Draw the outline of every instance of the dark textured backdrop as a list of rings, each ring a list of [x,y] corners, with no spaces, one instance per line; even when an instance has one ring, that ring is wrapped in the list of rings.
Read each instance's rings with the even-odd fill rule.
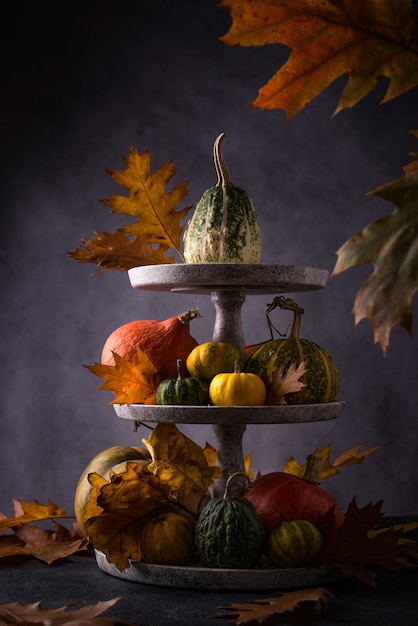
[[[408,131],[418,127],[418,89],[381,106],[386,81],[354,108],[331,118],[347,77],[342,77],[289,123],[282,111],[263,112],[248,106],[260,88],[288,57],[286,47],[239,48],[227,46],[218,40],[230,28],[230,16],[213,1],[173,0],[113,2],[13,2],[14,17],[3,27],[9,41],[2,82],[2,254],[0,470],[0,512],[11,513],[12,498],[55,502],[71,511],[73,494],[79,475],[94,454],[114,444],[137,444],[150,432],[143,426],[134,434],[131,423],[116,418],[109,393],[95,389],[102,382],[81,366],[99,360],[103,343],[112,329],[135,318],[162,319],[196,305],[194,296],[134,292],[125,273],[111,272],[91,278],[95,266],[78,264],[66,254],[96,230],[113,231],[123,223],[99,202],[110,194],[123,192],[108,180],[105,168],[124,169],[122,158],[132,146],[151,150],[153,170],[173,157],[179,180],[190,180],[188,203],[194,204],[206,188],[216,183],[211,147],[218,133],[226,132],[225,154],[234,180],[251,194],[263,229],[263,262],[320,266],[332,271],[340,244],[371,221],[392,211],[392,205],[365,193],[404,174],[401,167],[413,159],[407,154],[418,146]],[[352,308],[356,291],[373,268],[368,265],[332,278],[325,289],[298,297],[305,310],[302,334],[326,347],[339,363],[342,380],[340,397],[348,404],[339,420],[318,424],[248,427],[244,437],[244,451],[253,450],[253,468],[264,472],[281,467],[290,454],[301,462],[315,447],[331,443],[333,457],[359,442],[366,447],[392,442],[358,466],[348,468],[325,484],[345,505],[355,496],[360,505],[384,499],[383,512],[390,514],[417,513],[417,451],[418,431],[417,341],[398,328],[393,331],[388,356],[384,359],[367,320],[354,327]],[[269,297],[250,296],[243,306],[243,323],[248,343],[267,338],[264,310]],[[200,298],[203,319],[193,322],[192,332],[200,342],[211,339],[214,313],[210,298]],[[180,427],[200,444],[216,442],[211,427]]]

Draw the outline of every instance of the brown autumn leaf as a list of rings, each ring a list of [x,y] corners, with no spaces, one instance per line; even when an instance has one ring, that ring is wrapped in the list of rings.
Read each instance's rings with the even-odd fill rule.
[[[85,626],[104,626],[119,625],[134,626],[131,623],[109,618],[98,618],[97,616],[114,606],[121,598],[117,597],[110,600],[104,601],[77,609],[71,606],[71,610],[67,610],[69,606],[57,608],[49,608],[41,606],[41,602],[29,603],[31,604],[15,603],[0,605],[0,623],[5,626],[16,626],[16,624],[23,624],[26,626],[33,624],[37,624],[42,626],[67,625],[79,626],[81,623]]]
[[[187,187],[188,181],[175,184],[170,190],[165,189],[177,172],[173,167],[173,160],[163,164],[156,172],[152,173],[150,167],[150,153],[148,149],[140,155],[131,145],[128,156],[123,158],[126,168],[122,170],[108,169],[111,180],[128,190],[129,195],[112,195],[102,203],[112,208],[112,213],[133,216],[137,220],[110,234],[105,232],[97,233],[90,239],[82,239],[83,246],[69,253],[71,257],[82,263],[94,263],[103,271],[114,269],[125,271],[133,267],[151,264],[174,263],[174,255],[168,252],[173,249],[183,259],[180,249],[183,228],[180,224],[190,211],[191,207],[176,209],[180,203],[188,193]]]
[[[285,373],[286,366],[283,365],[274,371],[271,384],[269,386],[269,392],[266,401],[267,405],[286,405],[286,395],[290,393],[294,393],[299,391],[307,385],[299,380],[308,370],[307,361],[302,361],[298,366],[295,362],[290,365]]]
[[[131,404],[135,403],[148,404],[155,404],[155,393],[160,380],[159,375],[157,370],[147,355],[137,346],[138,363],[134,364],[115,353],[113,353],[115,361],[115,365],[105,365],[96,363],[93,365],[84,365],[85,368],[105,381],[105,382],[96,389],[112,391],[116,397],[108,404]]]
[[[90,540],[96,548],[104,553],[109,563],[114,563],[121,572],[130,567],[129,558],[139,561],[143,558],[140,543],[138,539],[142,529],[150,521],[150,516],[169,510],[176,509],[176,505],[168,505],[167,487],[155,476],[142,468],[139,463],[127,462],[126,470],[118,474],[113,474],[108,481],[95,481],[97,474],[93,473],[88,476],[92,486],[89,499],[84,512],[89,516],[89,502],[92,502],[93,510],[97,505],[102,508],[101,513],[93,517],[87,517],[85,524]]]
[[[408,334],[412,335],[412,307],[414,295],[418,289],[418,160],[404,167],[404,177],[379,187],[368,194],[376,195],[394,204],[395,208],[392,213],[368,224],[363,230],[349,238],[336,252],[338,258],[331,276],[339,274],[355,266],[370,263],[374,265],[374,270],[357,293],[353,309],[356,326],[363,318],[369,318],[374,332],[374,342],[380,344],[385,356],[389,346],[391,329],[397,325],[405,330]],[[413,131],[414,136],[418,139],[418,131]],[[417,157],[418,153],[411,153]]]
[[[50,501],[45,505],[35,500],[33,503],[14,499],[13,502],[15,515],[12,517],[8,517],[0,513],[0,533],[13,528],[22,524],[29,523],[36,521],[45,520],[55,518],[67,518],[69,517],[64,510]]]
[[[322,480],[339,474],[342,468],[356,464],[361,464],[368,456],[390,444],[386,443],[359,451],[363,444],[359,443],[343,452],[331,462],[330,458],[331,452],[331,445],[329,444],[321,448],[317,448],[313,454],[322,458],[322,468],[320,478]],[[293,474],[302,478],[305,473],[307,462],[300,464],[292,456],[287,459],[284,466],[283,471],[287,473]]]
[[[291,52],[287,61],[259,92],[258,98],[251,105],[264,109],[284,109],[289,120],[327,87],[342,75],[349,74],[349,79],[343,91],[334,114],[355,105],[371,91],[382,77],[388,78],[388,88],[382,102],[386,102],[400,95],[418,84],[418,14],[412,10],[410,0],[353,0],[343,3],[332,0],[229,0],[222,0],[220,5],[229,11],[233,21],[231,28],[221,39],[226,45],[261,46],[272,44],[282,44],[290,48]]]
[[[328,604],[334,597],[330,590],[322,587],[309,588],[286,592],[276,597],[272,597],[256,600],[246,603],[237,603],[226,606],[221,606],[217,609],[229,609],[230,613],[218,613],[217,617],[237,620],[233,623],[237,626],[258,623],[256,624],[271,623],[271,618],[275,618],[274,624],[279,624],[281,623],[288,624],[289,616],[296,613],[299,617],[313,615],[321,615],[325,613],[328,607]]]
[[[395,571],[402,569],[410,569],[418,567],[418,563],[411,558],[417,551],[418,542],[412,541],[406,543],[402,542],[403,527],[391,527],[382,532],[373,532],[379,526],[379,522],[383,514],[381,512],[382,501],[375,504],[370,503],[361,509],[357,505],[354,498],[347,508],[343,523],[333,534],[318,557],[318,564],[333,565],[338,567],[349,576],[355,576],[371,586],[376,587],[375,579],[376,575],[371,566],[378,566]]]

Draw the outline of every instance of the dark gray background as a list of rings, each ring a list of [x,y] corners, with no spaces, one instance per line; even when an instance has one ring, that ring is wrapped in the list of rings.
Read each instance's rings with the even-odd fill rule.
[[[95,389],[102,381],[81,366],[99,361],[103,343],[113,328],[133,319],[164,319],[196,305],[196,297],[133,291],[125,273],[112,271],[92,278],[93,265],[79,265],[66,254],[96,230],[115,231],[124,221],[101,204],[99,200],[124,190],[109,181],[105,168],[124,169],[122,158],[133,144],[140,152],[150,148],[153,171],[173,157],[178,181],[190,180],[187,204],[193,204],[216,180],[212,159],[212,142],[221,131],[227,134],[225,153],[234,183],[244,187],[253,198],[263,233],[263,262],[317,266],[332,270],[341,243],[372,221],[393,211],[391,204],[365,193],[403,175],[402,166],[413,160],[407,153],[418,150],[417,141],[407,132],[418,127],[418,89],[380,106],[387,84],[385,80],[355,108],[331,117],[347,78],[341,78],[289,122],[282,111],[264,112],[248,106],[260,88],[286,60],[289,51],[281,45],[256,48],[229,47],[218,40],[232,24],[228,13],[209,0],[140,0],[136,2],[14,2],[15,14],[5,28],[8,45],[2,83],[2,254],[0,470],[0,512],[11,513],[13,499],[54,501],[71,512],[74,489],[85,464],[99,451],[115,444],[137,445],[150,431],[143,426],[134,434],[131,423],[118,419],[109,403],[112,394]],[[365,265],[331,279],[325,290],[301,295],[298,299],[305,308],[302,335],[326,347],[339,364],[342,380],[340,396],[347,404],[339,420],[318,424],[247,427],[243,443],[245,452],[253,450],[253,470],[281,469],[290,454],[300,462],[316,447],[332,444],[332,458],[359,442],[366,447],[392,442],[360,465],[347,469],[324,485],[346,505],[355,496],[360,505],[384,499],[383,512],[394,515],[417,513],[418,386],[416,341],[399,328],[394,329],[387,358],[375,344],[368,320],[354,328],[352,308],[356,292],[373,268]],[[248,343],[268,338],[263,311],[270,297],[250,296],[243,306],[243,324]],[[199,303],[204,318],[193,322],[192,333],[201,342],[211,339],[214,311],[209,297],[202,296]],[[179,427],[200,444],[216,442],[211,426]],[[275,321],[285,327],[284,318],[277,314]]]

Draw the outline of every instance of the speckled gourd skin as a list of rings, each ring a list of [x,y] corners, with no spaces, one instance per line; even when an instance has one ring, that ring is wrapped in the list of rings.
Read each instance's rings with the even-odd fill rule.
[[[261,234],[257,216],[251,199],[247,192],[240,187],[233,185],[220,148],[226,135],[222,134],[216,140],[214,146],[214,161],[218,176],[218,181],[216,185],[206,190],[199,201],[185,231],[183,238],[184,247],[183,256],[186,263],[259,263],[261,256]]]

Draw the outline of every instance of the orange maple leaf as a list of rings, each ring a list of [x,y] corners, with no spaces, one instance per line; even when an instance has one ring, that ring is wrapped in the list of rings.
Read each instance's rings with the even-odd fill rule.
[[[344,467],[362,463],[368,456],[390,444],[387,443],[379,445],[360,451],[362,444],[360,443],[341,453],[332,463],[330,459],[331,451],[331,445],[329,444],[320,449],[318,448],[314,451],[313,455],[321,457],[322,461],[322,468],[320,478],[322,480],[339,474],[341,469]],[[292,455],[286,462],[283,471],[300,477],[304,477],[307,463],[299,464]]]
[[[178,205],[189,192],[187,188],[188,181],[178,183],[167,192],[166,188],[176,171],[173,167],[173,160],[163,164],[156,172],[152,173],[150,169],[150,153],[148,149],[140,155],[131,145],[128,156],[122,158],[126,166],[125,170],[107,169],[112,181],[124,187],[129,191],[129,195],[112,195],[102,203],[112,208],[112,213],[132,216],[136,217],[136,221],[123,227],[112,234],[104,232],[94,234],[92,239],[82,239],[83,247],[69,253],[72,258],[83,263],[91,262],[101,267],[101,271],[116,269],[125,271],[133,267],[151,264],[174,263],[174,254],[169,255],[169,250],[174,250],[184,260],[180,250],[183,228],[180,224],[192,207],[177,209]]]
[[[351,0],[345,3],[334,0],[248,0],[222,0],[220,6],[230,11],[233,22],[231,29],[220,40],[229,45],[258,46],[270,44],[284,44],[291,49],[290,58],[266,85],[259,90],[259,95],[252,105],[264,109],[283,108],[289,119],[298,113],[315,97],[334,81],[344,74],[349,73],[349,80],[342,94],[335,113],[345,108],[354,106],[372,90],[382,76],[389,78],[389,85],[383,103],[418,85],[418,14],[412,11],[410,0]]]
[[[108,404],[132,404],[136,403],[145,404],[155,404],[155,395],[156,389],[160,381],[160,377],[157,370],[147,355],[140,348],[136,347],[138,357],[138,361],[135,365],[114,352],[115,365],[111,366],[97,363],[93,365],[84,365],[84,367],[97,376],[106,381],[96,389],[107,390],[113,392],[116,397]]]

